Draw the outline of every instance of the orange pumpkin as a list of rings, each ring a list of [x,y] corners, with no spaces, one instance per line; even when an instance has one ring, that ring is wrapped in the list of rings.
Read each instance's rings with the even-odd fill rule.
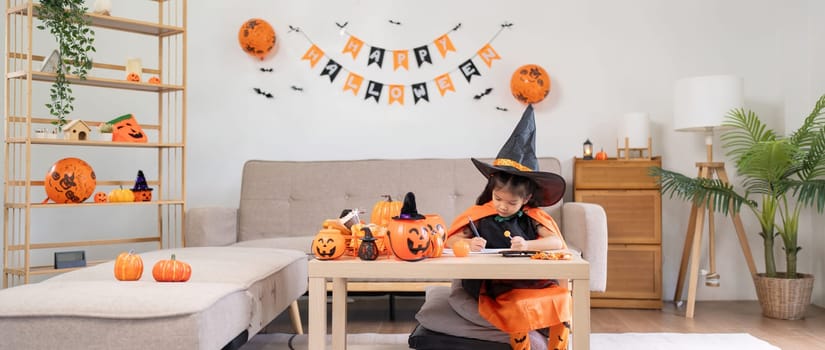
[[[595,157],[593,157],[597,160],[607,160],[608,158],[608,156],[606,152],[602,149],[600,152],[596,153]]]
[[[338,229],[324,228],[319,231],[315,236],[312,243],[311,249],[316,258],[320,260],[330,260],[340,258],[347,250],[347,244],[344,236]]]
[[[134,202],[146,202],[151,201],[152,197],[152,188],[148,187],[147,180],[146,182],[145,176],[142,170],[138,170],[138,171],[134,187],[130,190],[134,193]]]
[[[108,201],[108,197],[106,193],[104,192],[96,192],[94,196],[94,201],[97,203],[105,203]]]
[[[112,141],[119,142],[126,142],[145,143],[149,141],[141,126],[137,122],[132,114],[126,114],[112,120],[107,123],[113,125]]]
[[[452,248],[453,252],[456,257],[465,257],[469,255],[471,247],[468,241],[464,239],[463,239],[454,243]]]
[[[122,281],[135,281],[141,278],[143,270],[143,263],[141,257],[131,250],[128,252],[123,252],[118,255],[115,261],[114,268],[114,274],[116,279]]]
[[[389,222],[388,231],[391,251],[398,259],[408,261],[418,261],[427,257],[427,252],[430,247],[430,228],[426,219],[412,220],[408,219],[394,218]]]
[[[94,192],[96,185],[96,176],[91,166],[84,161],[78,158],[63,158],[54,163],[46,175],[44,186],[47,197],[56,203],[81,203],[88,199]]]
[[[370,222],[381,226],[387,226],[392,217],[400,215],[402,204],[400,201],[393,201],[391,195],[381,195],[387,199],[380,201],[373,206],[370,218]]]
[[[254,18],[246,21],[241,27],[238,34],[238,40],[241,47],[247,54],[262,60],[274,49],[276,42],[276,35],[274,30],[270,24],[262,19]]]
[[[140,82],[141,80],[141,78],[139,74],[132,72],[134,73],[129,73],[126,78],[127,81],[136,82]]]
[[[177,260],[175,254],[172,254],[170,260],[161,260],[154,264],[152,272],[153,278],[158,282],[185,282],[189,280],[192,273],[192,269],[190,265],[184,262]]]
[[[153,84],[159,84],[161,83],[160,79],[156,76],[153,76],[149,78],[148,83]]]
[[[551,83],[550,78],[546,71],[540,66],[533,64],[529,64],[520,67],[512,74],[510,86],[512,94],[516,99],[525,104],[532,104],[540,102],[549,94],[551,87]]]
[[[427,257],[436,258],[442,255],[446,233],[445,228],[446,226],[444,221],[438,214],[428,214],[430,215],[425,215],[428,229],[430,233],[430,246],[426,253]]]

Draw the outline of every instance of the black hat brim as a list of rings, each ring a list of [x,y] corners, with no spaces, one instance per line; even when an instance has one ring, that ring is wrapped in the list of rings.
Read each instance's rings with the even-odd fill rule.
[[[566,188],[566,183],[563,177],[554,173],[538,171],[523,171],[507,166],[496,166],[485,163],[474,158],[471,158],[472,162],[481,173],[487,178],[497,172],[503,172],[528,178],[534,181],[537,185],[537,190],[533,197],[539,207],[544,207],[551,206],[559,201],[563,198]]]

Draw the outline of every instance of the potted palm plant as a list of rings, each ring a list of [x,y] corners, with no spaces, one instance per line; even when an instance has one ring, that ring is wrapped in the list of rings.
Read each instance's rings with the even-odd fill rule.
[[[727,184],[717,179],[691,178],[679,173],[657,168],[651,172],[659,177],[663,193],[704,204],[724,214],[739,212],[743,206],[752,212],[760,222],[765,261],[765,272],[753,277],[764,316],[785,319],[798,319],[803,317],[810,300],[814,276],[797,272],[797,256],[801,249],[798,245],[799,221],[801,210],[807,207],[814,207],[821,214],[825,208],[825,113],[825,95],[823,95],[798,129],[786,137],[781,136],[767,126],[754,112],[736,109],[729,112],[724,123],[728,128],[721,137],[727,156],[734,160],[738,175],[742,178],[741,187]],[[780,237],[786,264],[786,272],[777,272],[774,251],[775,237]]]

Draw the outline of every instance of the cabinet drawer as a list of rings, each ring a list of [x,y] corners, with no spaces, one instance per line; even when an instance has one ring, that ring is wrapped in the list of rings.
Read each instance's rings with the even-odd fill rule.
[[[597,298],[648,299],[661,300],[661,248],[657,245],[620,245],[610,244],[608,250],[607,287],[604,293],[592,293],[592,297]]]
[[[657,166],[661,166],[661,157],[656,157],[650,160],[621,161],[617,160],[604,160],[600,161],[575,159],[574,172],[574,183],[576,189],[658,189],[659,186],[656,178],[649,175],[650,167]]]
[[[607,215],[608,231],[608,243],[615,244],[645,243],[656,244],[661,243],[661,193],[657,190],[577,190],[574,197],[576,202],[596,203],[603,207]]]

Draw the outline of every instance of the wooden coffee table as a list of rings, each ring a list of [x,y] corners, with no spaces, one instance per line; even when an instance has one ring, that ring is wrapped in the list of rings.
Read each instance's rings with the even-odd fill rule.
[[[346,350],[347,286],[347,278],[393,279],[408,279],[440,278],[447,279],[545,279],[552,278],[571,281],[569,285],[572,291],[573,314],[572,327],[572,343],[576,350],[589,350],[590,318],[589,263],[577,257],[564,261],[536,260],[520,257],[507,258],[496,254],[472,254],[463,258],[448,256],[414,262],[401,261],[394,258],[382,257],[374,261],[363,261],[355,257],[346,256],[336,260],[310,260],[308,265],[309,285],[309,298],[308,349],[324,349],[327,323],[326,314],[326,281],[332,279],[332,347],[336,350]]]

